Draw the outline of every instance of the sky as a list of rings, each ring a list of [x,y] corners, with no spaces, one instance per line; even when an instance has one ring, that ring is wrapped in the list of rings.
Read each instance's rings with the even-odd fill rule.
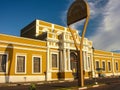
[[[20,30],[31,22],[36,19],[43,20],[52,23],[64,26],[68,26],[66,24],[66,19],[67,13],[69,6],[75,1],[73,0],[0,0],[0,33],[18,36],[20,36]],[[89,4],[90,8],[90,18],[89,23],[87,29],[86,36],[89,40],[93,41],[93,46],[95,49],[99,49],[109,51],[115,51],[120,50],[120,34],[119,36],[120,30],[120,24],[119,26],[120,21],[119,17],[120,13],[120,9],[119,11],[120,5],[120,1],[118,0],[87,0]],[[81,35],[81,31],[83,28],[84,20],[82,20],[70,26],[73,28],[79,30],[79,31]]]

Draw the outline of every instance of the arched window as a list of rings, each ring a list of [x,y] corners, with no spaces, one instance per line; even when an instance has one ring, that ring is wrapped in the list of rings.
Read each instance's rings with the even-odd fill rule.
[[[77,55],[73,52],[71,52],[70,57],[70,65],[71,69],[73,72],[77,72]]]

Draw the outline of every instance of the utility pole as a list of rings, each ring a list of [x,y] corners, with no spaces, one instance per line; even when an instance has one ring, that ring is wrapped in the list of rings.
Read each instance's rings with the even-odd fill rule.
[[[78,67],[77,65],[78,69],[77,68],[78,72],[77,70],[78,74],[78,86],[79,86],[83,87],[84,85],[84,81],[83,66],[83,57],[81,56],[83,56],[82,52],[83,46],[83,42],[85,34],[89,19],[90,15],[90,12],[89,7],[87,2],[83,0],[77,0],[73,2],[68,11],[67,16],[67,24],[70,31],[72,35],[74,42],[77,52],[79,58],[78,59]],[[85,19],[86,17],[86,20],[84,24],[84,28],[82,32],[82,36],[80,41],[80,45],[79,48],[76,40],[74,36],[74,34],[72,30],[69,26],[70,25],[74,23],[83,19]]]

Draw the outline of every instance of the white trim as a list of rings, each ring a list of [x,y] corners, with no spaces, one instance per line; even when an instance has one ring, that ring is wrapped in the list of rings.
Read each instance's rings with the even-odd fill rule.
[[[66,49],[63,49],[63,61],[62,59],[63,63],[63,70],[66,71]]]
[[[61,72],[58,70],[51,70],[51,72]],[[59,69],[57,68],[55,68],[55,69]],[[54,68],[53,68],[53,69],[54,69]]]
[[[67,32],[67,28],[65,26],[64,28],[65,32]]]
[[[0,54],[6,55],[6,72],[0,72],[0,74],[7,74],[8,72],[8,53],[6,52],[0,52]]]
[[[104,55],[105,56],[101,55],[103,56],[95,55],[94,53],[94,57],[98,57],[109,58],[107,59],[112,58],[112,56],[108,56]]]
[[[114,75],[116,76],[120,76],[120,72],[118,71],[119,72],[115,72]]]
[[[50,68],[50,48],[47,48],[47,63],[46,61],[47,72],[49,72]],[[49,43],[48,44],[49,46]]]
[[[41,27],[49,29],[52,29],[52,24],[51,27],[39,24],[38,26]],[[51,23],[50,22],[50,24],[51,24]],[[39,31],[40,31],[40,30],[39,29]]]
[[[31,75],[16,75],[18,76],[14,75],[10,75],[12,76],[0,76],[0,83],[4,83],[8,82],[12,83],[17,82],[30,82],[41,81],[45,81],[45,76],[43,75],[33,75],[35,76]]]
[[[114,57],[112,52],[112,57],[113,55],[112,60],[112,64],[113,76],[115,73],[115,66],[114,63],[115,65],[114,61],[115,63]]]
[[[71,70],[71,66],[70,57],[70,49],[67,49],[68,57],[67,59],[68,61],[67,60],[68,64],[67,62],[68,66],[67,64],[68,68],[67,66],[69,72]]]
[[[55,29],[54,28],[54,24],[52,24],[52,31],[53,33]]]
[[[10,46],[0,45],[0,48],[11,48],[23,50],[28,50],[35,51],[44,52],[48,52],[46,50],[38,49],[27,48],[14,46],[15,47]]]
[[[25,39],[26,40],[39,42],[44,42],[45,44],[45,41],[35,39],[22,37],[15,36],[11,35],[3,34],[0,33],[0,35],[4,36],[8,36],[14,38],[21,39]]]
[[[15,74],[26,74],[27,66],[27,55],[23,53],[18,53],[16,54],[15,67]],[[17,56],[24,56],[25,58],[25,72],[17,72]]]
[[[39,22],[40,21],[36,20],[36,26],[35,24],[36,28],[36,32],[35,36],[37,37],[39,34],[39,25],[38,27]]]
[[[113,76],[113,75],[112,71],[111,73],[105,73],[105,76]]]
[[[47,46],[48,45],[46,56],[47,54],[46,65],[46,78],[44,79],[48,80],[46,81],[51,80],[51,70],[50,72],[51,68],[50,57],[50,53],[49,42],[47,42]]]
[[[112,57],[112,55],[106,54],[102,54],[94,53],[95,56],[99,56],[106,57]],[[112,53],[111,52],[111,54],[112,54]]]
[[[114,59],[120,59],[120,57],[118,58],[119,57],[114,57]]]
[[[46,46],[41,46],[29,44],[21,43],[16,42],[6,41],[0,40],[0,42],[8,44],[8,43],[13,44],[24,46],[34,47],[41,48],[46,48]]]
[[[32,55],[32,74],[42,74],[42,57],[39,55]],[[34,70],[33,66],[34,68],[34,60],[33,62],[34,58],[35,57],[41,58],[40,59],[40,72],[39,73],[35,73]]]
[[[73,78],[64,78],[64,80],[69,80],[71,82],[75,79]]]
[[[53,23],[49,23],[51,24],[51,27],[43,25],[41,25],[39,24],[40,27],[45,27],[49,29],[52,29],[52,24]],[[65,29],[62,29],[54,28],[54,30],[59,31],[65,32]],[[63,28],[65,27],[55,24],[53,24],[54,25],[55,25],[59,26]],[[48,22],[47,21],[47,23],[48,23]]]

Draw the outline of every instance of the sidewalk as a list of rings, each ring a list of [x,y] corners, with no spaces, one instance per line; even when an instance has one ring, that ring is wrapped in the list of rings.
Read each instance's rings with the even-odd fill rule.
[[[35,84],[37,88],[40,88],[36,90],[44,90],[41,88],[46,88],[48,90],[61,90],[63,89],[61,88],[66,88],[64,89],[63,90],[67,89],[65,90],[69,89],[70,90],[81,90],[77,85],[77,83],[78,85],[77,80],[72,80],[74,81],[70,80],[65,81],[63,80],[59,80],[55,81],[46,81],[34,82],[26,82],[22,83],[24,82],[18,83],[6,83],[0,84],[0,87],[3,87],[14,86],[12,87],[17,86],[22,86],[22,85],[26,87],[28,87],[33,83]],[[98,87],[100,85],[112,83],[120,83],[120,78],[118,77],[114,77],[110,78],[104,78],[90,79],[85,80],[85,87],[88,87],[86,88],[85,89],[89,88],[90,87]],[[99,85],[95,85],[95,82],[99,83],[97,84]],[[54,88],[59,88],[57,89]],[[61,89],[59,89],[60,87]]]
[[[45,81],[31,82],[23,82],[9,83],[0,83],[0,87],[13,86],[27,85],[35,84],[36,85],[48,84],[53,83],[58,83],[69,82],[73,82],[73,80],[55,80],[53,81]]]

